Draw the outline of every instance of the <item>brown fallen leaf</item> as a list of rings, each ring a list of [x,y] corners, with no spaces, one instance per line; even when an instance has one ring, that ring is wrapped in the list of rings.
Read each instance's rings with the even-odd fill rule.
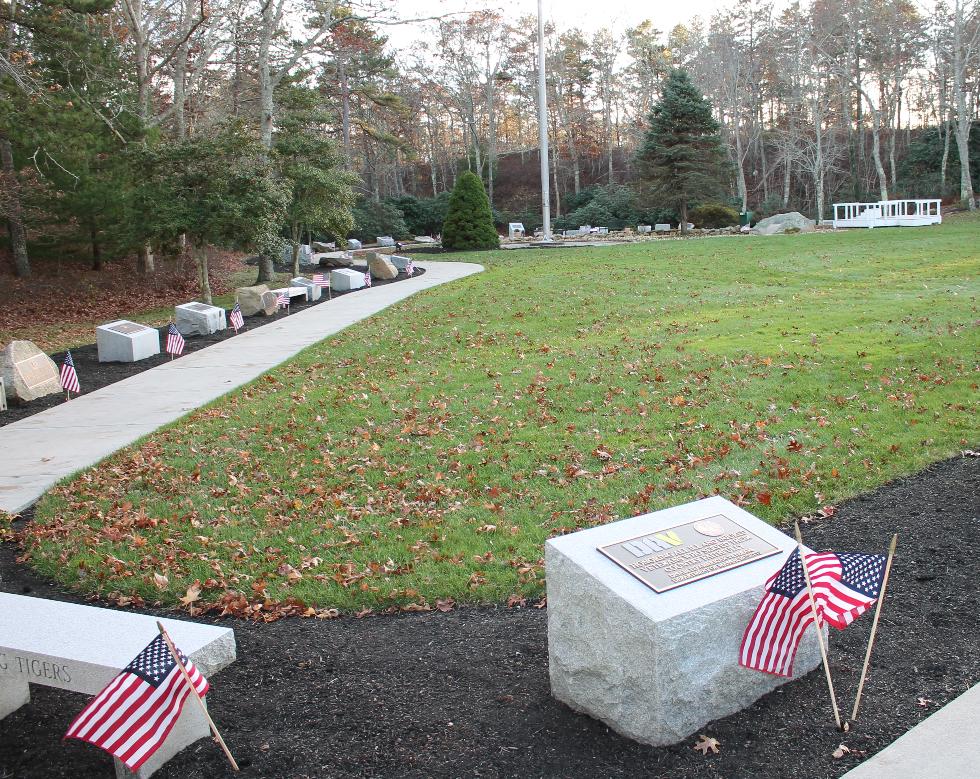
[[[717,739],[700,734],[699,736],[699,740],[693,747],[695,750],[700,751],[703,755],[707,755],[709,751],[714,754],[720,753],[720,743]]]
[[[452,610],[455,606],[455,602],[451,597],[444,599],[440,599],[436,601],[436,607],[438,611],[443,612],[448,612]]]
[[[852,751],[844,744],[840,744],[836,750],[832,754],[833,759],[841,759]]]
[[[186,593],[179,600],[183,605],[188,606],[200,599],[201,589],[202,591],[200,580],[195,580],[195,582],[188,587]]]
[[[154,572],[153,576],[154,582],[157,588],[162,591],[166,589],[169,585],[169,580],[167,576]]]
[[[924,697],[917,697],[917,704],[919,707],[926,708],[934,702],[932,700]]]

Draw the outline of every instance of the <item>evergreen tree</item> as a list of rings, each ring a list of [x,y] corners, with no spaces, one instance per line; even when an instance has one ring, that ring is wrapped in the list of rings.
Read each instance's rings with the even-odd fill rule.
[[[442,246],[449,250],[494,249],[499,248],[499,237],[494,226],[492,214],[488,198],[481,179],[473,172],[467,171],[458,178],[449,202],[449,207],[442,231]]]
[[[710,105],[691,81],[686,71],[674,68],[669,74],[661,99],[651,111],[648,130],[638,156],[642,175],[654,194],[677,209],[680,215],[681,233],[687,233],[687,210],[690,203],[707,199],[718,194],[721,188],[721,180],[727,175],[727,164],[719,133],[719,126],[712,116]]]

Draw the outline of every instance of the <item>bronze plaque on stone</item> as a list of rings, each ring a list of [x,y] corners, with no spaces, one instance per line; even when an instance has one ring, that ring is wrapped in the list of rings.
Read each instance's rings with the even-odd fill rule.
[[[140,332],[147,329],[145,326],[130,322],[125,322],[109,328],[110,330],[124,334],[132,334]]]
[[[57,379],[58,375],[52,368],[49,358],[43,354],[36,354],[13,365],[26,386],[31,389],[53,379]]]
[[[779,549],[724,515],[710,517],[598,547],[600,552],[658,593],[664,592],[778,553]]]
[[[206,304],[200,303],[187,304],[186,308],[192,309],[198,311],[208,311],[215,307]]]

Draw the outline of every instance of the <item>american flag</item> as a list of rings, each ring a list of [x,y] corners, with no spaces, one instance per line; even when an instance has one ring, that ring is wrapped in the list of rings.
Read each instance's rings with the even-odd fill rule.
[[[164,742],[177,720],[190,689],[161,635],[158,635],[114,680],[87,705],[69,727],[66,736],[87,742],[105,750],[121,761],[131,770],[136,771]],[[198,694],[204,697],[210,689],[207,680],[181,652],[181,660]]]
[[[322,288],[331,286],[330,285],[329,279],[326,278],[324,274],[320,273],[321,274],[313,274],[312,280],[313,284],[317,286]]]
[[[764,595],[745,631],[739,653],[739,663],[745,667],[777,675],[791,677],[796,653],[802,637],[814,620],[798,547],[777,573],[766,582]],[[841,629],[851,622],[875,602],[879,593],[886,560],[882,555],[818,553],[805,556],[821,628],[825,621]]]
[[[80,393],[80,386],[72,357],[70,351],[66,351],[65,357],[61,369],[60,374],[61,386],[67,392],[71,392]]]
[[[277,299],[277,303],[279,308],[289,308],[290,304],[290,298],[287,291],[284,290],[278,293]]]
[[[370,271],[366,271],[364,275],[364,283],[366,287],[371,287],[372,281]]]
[[[409,260],[406,265],[405,271],[407,276],[411,276],[414,275],[415,269],[413,261]]]
[[[244,326],[243,316],[240,304],[237,301],[231,312],[230,317],[230,321],[236,332]]]
[[[184,339],[173,322],[168,327],[165,352],[174,355],[180,355],[184,352],[185,343]]]

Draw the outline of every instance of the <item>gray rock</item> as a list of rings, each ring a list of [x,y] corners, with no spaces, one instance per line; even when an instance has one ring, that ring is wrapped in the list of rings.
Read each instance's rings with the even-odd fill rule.
[[[397,268],[385,258],[374,252],[368,253],[368,269],[371,274],[372,278],[383,280],[390,280],[396,278],[398,274]]]
[[[360,240],[352,238],[347,239],[348,248],[351,250],[358,250],[362,249],[362,243]]]
[[[816,230],[815,222],[807,218],[798,212],[791,212],[775,215],[759,221],[751,231],[755,235],[768,235],[781,234],[787,232],[812,232]]]
[[[430,236],[415,236],[413,240],[417,243],[429,244],[433,244],[437,243],[436,239]],[[523,235],[523,226],[521,226],[522,233]]]
[[[394,239],[390,236],[377,236],[377,245],[380,247],[394,247],[395,243]]]
[[[407,257],[392,254],[387,257],[387,259],[397,270],[402,271],[406,269],[408,264],[411,260]]]
[[[15,340],[8,344],[0,354],[0,375],[4,379],[6,398],[10,403],[19,403],[28,402],[44,396],[61,392],[60,370],[53,360],[32,342],[25,340]]]
[[[789,680],[741,667],[737,659],[743,633],[761,598],[763,584],[796,545],[793,540],[722,498],[715,497],[555,538],[546,542],[546,570],[548,601],[549,670],[553,695],[574,709],[595,717],[625,736],[655,746],[674,744],[710,722],[738,711]],[[654,591],[598,551],[597,547],[722,514],[783,552],[664,592]],[[821,662],[814,629],[809,630],[800,646],[794,666],[796,678],[815,668]]]
[[[331,268],[350,267],[353,262],[353,257],[349,252],[337,251],[318,255],[319,266],[326,268]]]
[[[318,253],[323,252],[330,252],[336,250],[336,244],[333,242],[319,242],[315,241],[311,244],[314,252]]]
[[[271,293],[271,307],[269,301],[269,288],[264,284],[239,288],[236,291],[237,300],[242,310],[243,316],[250,316],[260,313],[267,315],[273,314],[276,310],[275,295]]]

